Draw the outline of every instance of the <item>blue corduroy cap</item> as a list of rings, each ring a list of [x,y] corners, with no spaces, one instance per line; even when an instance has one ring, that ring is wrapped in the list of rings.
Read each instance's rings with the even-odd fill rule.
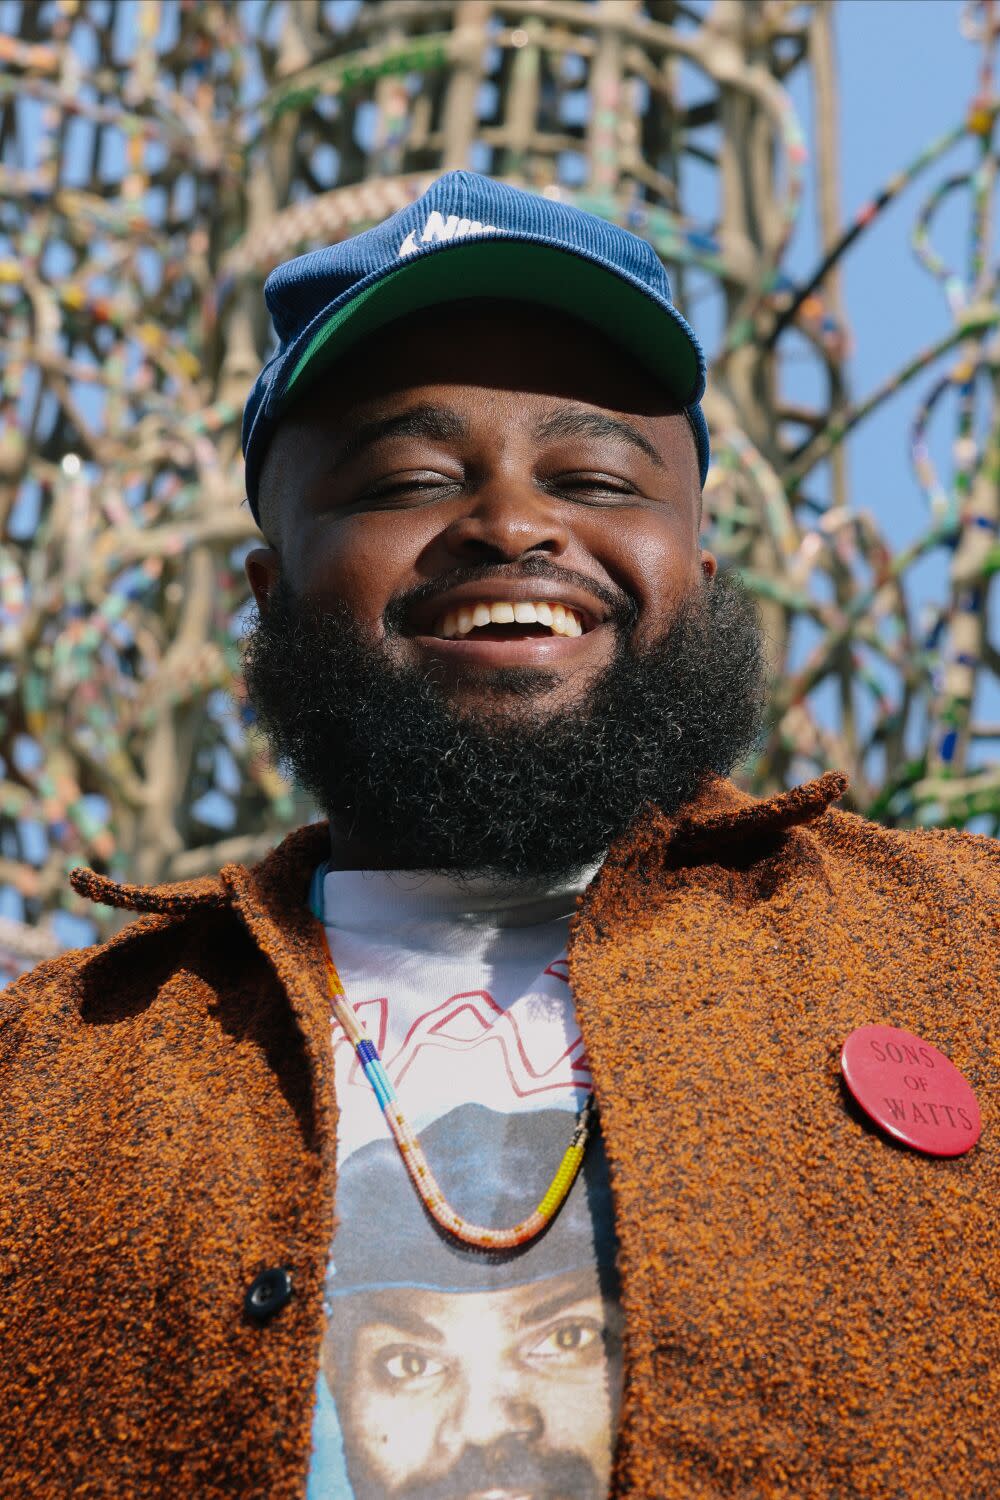
[[[688,414],[697,446],[701,483],[705,480],[710,455],[707,427],[699,404],[705,389],[705,358],[695,334],[673,304],[668,276],[649,243],[596,215],[467,171],[452,171],[437,179],[419,199],[378,225],[354,237],[282,263],[266,278],[264,295],[280,345],[259,374],[244,410],[242,437],[248,499],[258,525],[258,486],[264,455],[283,414],[319,374],[337,362],[364,337],[418,309],[462,299],[488,297],[537,303],[566,313],[597,328],[645,366]]]

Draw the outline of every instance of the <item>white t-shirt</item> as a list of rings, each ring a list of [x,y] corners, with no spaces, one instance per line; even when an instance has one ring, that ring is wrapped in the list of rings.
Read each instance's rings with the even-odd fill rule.
[[[327,1321],[318,1380],[307,1500],[465,1500],[465,1496],[532,1496],[543,1500],[605,1500],[620,1388],[620,1330],[610,1195],[599,1131],[592,1134],[581,1173],[554,1224],[528,1248],[496,1256],[465,1248],[437,1230],[423,1210],[353,1049],[331,1016],[338,1104],[338,1217],[327,1284]],[[594,871],[568,886],[510,890],[425,872],[331,871],[323,864],[314,877],[311,903],[323,916],[332,955],[350,1002],[364,1022],[446,1198],[470,1222],[508,1228],[535,1209],[555,1173],[591,1084],[567,976],[566,939],[575,900]]]

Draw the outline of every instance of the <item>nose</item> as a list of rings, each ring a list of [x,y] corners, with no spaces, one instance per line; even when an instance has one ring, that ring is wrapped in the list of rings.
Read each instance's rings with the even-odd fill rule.
[[[484,1364],[483,1368],[470,1372],[464,1389],[452,1408],[439,1435],[447,1446],[457,1452],[466,1447],[489,1449],[513,1441],[536,1442],[544,1433],[544,1421],[537,1406],[516,1389],[505,1389],[506,1383]]]
[[[496,475],[485,481],[471,497],[468,508],[447,527],[444,539],[455,560],[462,564],[512,562],[533,551],[556,557],[565,552],[569,543],[569,536],[557,503],[528,482],[505,475]]]

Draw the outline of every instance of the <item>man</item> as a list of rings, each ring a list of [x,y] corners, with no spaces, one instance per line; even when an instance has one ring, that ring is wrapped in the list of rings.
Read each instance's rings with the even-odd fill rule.
[[[280,344],[252,391],[243,426],[248,498],[267,542],[246,558],[259,615],[246,639],[246,689],[276,754],[325,814],[252,867],[154,889],[118,885],[90,870],[72,872],[76,890],[143,914],[106,944],[43,963],[6,990],[0,1316],[6,1338],[3,1493],[499,1500],[719,1496],[991,1496],[1000,1476],[993,1434],[1000,1409],[997,1188],[997,846],[954,832],[892,833],[830,808],[845,787],[838,774],[757,803],[724,779],[754,741],[762,705],[760,633],[745,596],[700,546],[700,489],[708,463],[701,352],[648,245],[590,216],[467,173],[450,173],[385,225],[277,269],[265,288]]]

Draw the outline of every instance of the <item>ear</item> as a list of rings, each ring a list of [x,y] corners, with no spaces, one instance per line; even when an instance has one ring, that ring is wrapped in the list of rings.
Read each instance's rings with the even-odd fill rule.
[[[711,580],[716,575],[718,567],[718,561],[714,554],[702,548],[700,556],[701,560],[701,568],[706,581]]]
[[[244,566],[249,583],[261,615],[265,612],[270,592],[280,574],[280,558],[276,550],[269,546],[254,548],[248,553],[245,559]]]

